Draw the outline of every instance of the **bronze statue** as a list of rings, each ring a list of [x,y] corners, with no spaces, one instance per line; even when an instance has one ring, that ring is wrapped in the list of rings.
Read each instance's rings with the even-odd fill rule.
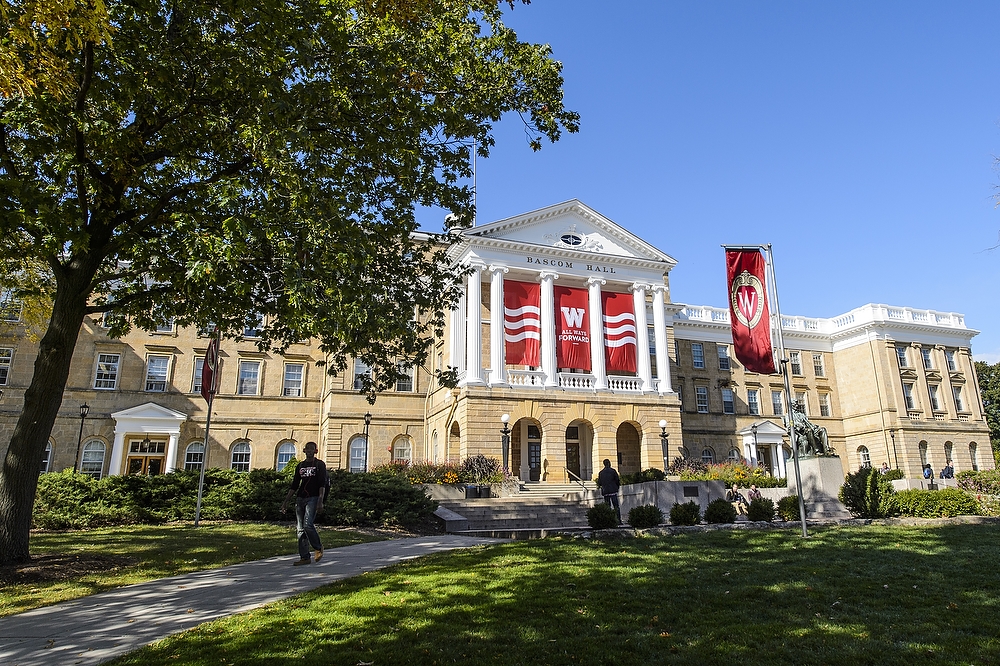
[[[805,406],[798,402],[793,402],[791,414],[793,426],[793,432],[796,446],[800,455],[812,455],[821,456],[834,454],[833,450],[830,446],[826,429],[810,422],[805,415]]]

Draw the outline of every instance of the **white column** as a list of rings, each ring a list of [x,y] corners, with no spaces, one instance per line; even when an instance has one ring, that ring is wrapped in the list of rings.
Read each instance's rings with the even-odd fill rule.
[[[588,278],[590,321],[591,351],[591,371],[595,378],[595,389],[604,390],[608,388],[605,360],[605,343],[601,290],[602,285],[606,284],[606,280],[595,277]]]
[[[783,442],[780,440],[775,444],[776,454],[776,459],[778,475],[781,478],[787,478],[786,466],[784,452]]]
[[[122,466],[124,451],[124,431],[119,431],[116,429],[108,472],[109,475],[118,475],[122,474]]]
[[[505,358],[504,311],[504,302],[503,287],[504,275],[509,270],[506,266],[491,265],[489,268],[491,275],[490,326],[491,348],[491,369],[489,383],[492,387],[506,385]]]
[[[661,395],[673,392],[669,362],[669,353],[666,330],[664,293],[666,285],[652,285],[653,297],[654,345],[655,343],[658,384],[658,391]]]
[[[466,385],[476,385],[483,384],[482,373],[482,342],[481,309],[482,302],[481,293],[481,266],[473,265],[468,277],[467,296],[466,340],[467,344],[466,351],[467,366],[465,382]]]
[[[651,376],[651,369],[648,340],[648,324],[646,314],[646,291],[647,285],[635,282],[631,287],[633,294],[637,333],[637,365],[638,375],[641,380],[643,393],[653,391]]]
[[[545,374],[544,386],[553,387],[558,385],[556,373],[555,309],[554,302],[554,280],[558,278],[558,274],[550,271],[542,271],[538,276],[541,283],[540,305],[541,345],[541,354],[542,370]]]
[[[460,376],[465,369],[466,331],[465,321],[466,315],[466,300],[464,292],[456,303],[455,308],[450,311],[450,325],[449,358],[448,365],[456,368]]]
[[[166,473],[174,472],[177,468],[178,444],[179,434],[177,433],[170,433],[169,436],[166,453]]]

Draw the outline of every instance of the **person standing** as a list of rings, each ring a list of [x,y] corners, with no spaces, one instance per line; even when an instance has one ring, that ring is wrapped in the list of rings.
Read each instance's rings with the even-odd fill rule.
[[[295,566],[312,563],[310,547],[315,551],[315,561],[319,562],[323,555],[323,547],[314,523],[316,515],[323,510],[323,503],[331,485],[325,462],[315,457],[318,450],[316,442],[305,443],[304,451],[306,458],[296,466],[290,489],[280,509],[282,513],[286,513],[289,501],[295,496],[296,500],[295,508],[297,525],[297,536],[300,559],[294,562]]]
[[[622,521],[618,494],[620,489],[621,483],[619,475],[616,470],[611,467],[611,463],[608,458],[603,461],[604,468],[599,472],[597,481],[602,493],[605,503],[611,505],[615,510],[620,525]]]
[[[954,479],[954,468],[951,460],[948,460],[945,467],[941,470],[941,479]]]

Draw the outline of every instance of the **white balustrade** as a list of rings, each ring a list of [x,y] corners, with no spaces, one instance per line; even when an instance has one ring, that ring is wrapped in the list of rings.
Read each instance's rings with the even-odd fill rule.
[[[596,377],[590,374],[570,373],[559,372],[558,375],[559,388],[579,390],[593,390],[596,385]]]
[[[528,370],[522,370],[508,369],[507,374],[508,383],[513,386],[535,386],[540,387],[544,386],[545,374],[543,371]]]
[[[614,392],[619,393],[642,393],[642,378],[631,376],[622,376],[608,375],[609,388]]]

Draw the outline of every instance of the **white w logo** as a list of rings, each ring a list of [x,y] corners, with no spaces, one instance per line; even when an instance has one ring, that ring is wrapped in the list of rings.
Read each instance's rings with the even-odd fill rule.
[[[744,312],[748,319],[752,319],[756,311],[756,292],[749,289],[740,289],[737,294],[740,309]]]
[[[561,307],[562,312],[565,324],[568,328],[581,328],[586,310],[583,308],[577,308]]]

